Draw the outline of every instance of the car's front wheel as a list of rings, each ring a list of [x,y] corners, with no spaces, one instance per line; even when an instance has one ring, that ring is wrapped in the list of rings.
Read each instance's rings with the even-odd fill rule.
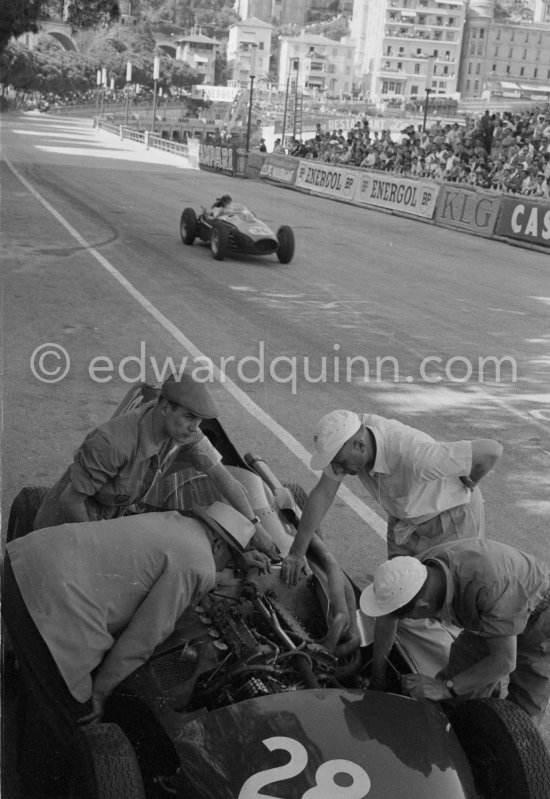
[[[212,254],[215,259],[221,261],[225,259],[229,244],[229,238],[227,228],[222,223],[214,223],[211,235],[210,245]]]
[[[107,723],[84,725],[78,732],[76,738],[76,760],[70,794],[70,799],[147,799],[136,754],[129,740],[117,724]]]
[[[6,536],[6,543],[21,537],[32,531],[35,518],[38,511],[49,489],[41,486],[28,486],[21,489],[15,498],[12,504],[9,515]]]
[[[485,799],[547,799],[550,795],[550,757],[539,731],[524,711],[510,701],[491,698],[480,698],[457,702],[451,701],[443,703],[443,707],[465,752],[471,767],[478,792]]]
[[[293,257],[295,249],[295,241],[293,231],[291,227],[283,224],[277,231],[277,237],[279,244],[277,251],[277,256],[280,263],[285,264],[290,263]]]
[[[180,233],[182,240],[185,245],[192,245],[194,242],[197,235],[197,217],[193,208],[185,208],[181,214],[180,223]]]

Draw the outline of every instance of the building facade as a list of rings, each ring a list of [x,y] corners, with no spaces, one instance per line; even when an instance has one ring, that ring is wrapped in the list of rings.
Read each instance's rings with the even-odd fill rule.
[[[176,50],[176,60],[183,61],[199,73],[203,78],[203,83],[212,85],[215,81],[215,74],[216,56],[221,47],[221,43],[216,40],[212,39],[201,34],[197,34],[179,38],[175,40]]]
[[[458,88],[463,99],[499,96],[503,97],[548,100],[550,96],[550,22],[513,22],[494,19],[492,4],[474,0],[466,16]]]
[[[306,21],[307,13],[311,5],[311,0],[235,0],[234,7],[235,12],[244,20],[254,17],[269,23],[273,22],[277,23],[283,21],[287,24],[294,23],[302,26]]]
[[[228,79],[235,85],[247,87],[251,73],[259,80],[267,80],[271,53],[271,46],[272,26],[260,19],[253,17],[230,25],[227,49],[227,69]]]
[[[466,9],[466,0],[355,0],[351,26],[351,37],[355,45],[355,76],[363,92],[373,101],[403,102],[423,99],[427,89],[436,96],[456,97],[462,40]]]
[[[290,75],[300,91],[325,93],[335,97],[346,95],[351,96],[353,84],[353,62],[354,44],[348,40],[337,41],[318,35],[303,33],[297,37],[280,36],[279,83],[279,90],[284,92]]]

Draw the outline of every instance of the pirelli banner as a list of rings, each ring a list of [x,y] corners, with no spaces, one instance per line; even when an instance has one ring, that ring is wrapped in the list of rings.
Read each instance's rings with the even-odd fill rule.
[[[199,165],[201,169],[209,171],[217,171],[226,173],[232,175],[236,170],[236,148],[231,146],[217,145],[201,143],[199,149]]]
[[[537,202],[526,197],[506,195],[501,199],[501,211],[495,231],[496,235],[512,238],[550,248],[550,205],[549,201]]]
[[[260,177],[275,182],[293,185],[295,181],[299,161],[293,157],[280,154],[269,154],[264,160],[260,170]]]
[[[486,237],[490,237],[494,234],[496,222],[501,205],[501,195],[480,191],[473,188],[456,186],[456,184],[447,184],[442,186],[436,212],[436,223],[468,231]]]
[[[440,187],[437,183],[428,181],[403,178],[383,172],[367,172],[361,171],[358,179],[354,201],[361,204],[393,210],[426,219],[433,219]]]
[[[342,199],[349,202],[353,201],[361,172],[340,166],[327,163],[317,163],[313,160],[306,160],[300,159],[295,181],[296,186],[316,193]]]

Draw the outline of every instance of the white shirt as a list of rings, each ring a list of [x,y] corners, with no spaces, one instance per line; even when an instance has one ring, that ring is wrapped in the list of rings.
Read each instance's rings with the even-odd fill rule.
[[[472,441],[437,442],[428,434],[394,420],[371,414],[362,414],[362,422],[373,434],[376,444],[376,456],[372,470],[360,470],[357,476],[370,493],[390,515],[419,524],[432,518],[445,510],[470,502],[470,492],[458,478],[463,475],[469,475],[472,467]],[[335,473],[330,464],[323,472],[328,478],[341,482],[346,475]]]
[[[202,524],[175,511],[149,513],[95,522],[66,524],[38,530],[12,542],[6,546],[17,583],[28,611],[54,659],[72,695],[82,703],[91,696],[92,684],[91,672],[102,663],[94,681],[96,689],[107,694],[149,658],[156,647],[171,634],[180,615],[191,604],[195,604],[214,586],[216,570],[211,545]]]

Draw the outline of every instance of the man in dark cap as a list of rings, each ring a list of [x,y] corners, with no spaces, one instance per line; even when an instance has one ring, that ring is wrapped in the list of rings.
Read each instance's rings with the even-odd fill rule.
[[[190,465],[210,478],[228,502],[256,525],[255,546],[273,557],[277,555],[276,547],[256,516],[242,486],[223,465],[221,455],[199,428],[200,420],[218,417],[218,408],[205,383],[195,380],[190,371],[184,371],[176,381],[172,376],[164,381],[158,400],[149,402],[130,412],[116,416],[92,431],[75,453],[73,462],[46,495],[34,521],[34,530],[66,523],[95,521],[123,516],[135,503],[142,501],[158,478],[165,474],[176,456],[183,450]]]

